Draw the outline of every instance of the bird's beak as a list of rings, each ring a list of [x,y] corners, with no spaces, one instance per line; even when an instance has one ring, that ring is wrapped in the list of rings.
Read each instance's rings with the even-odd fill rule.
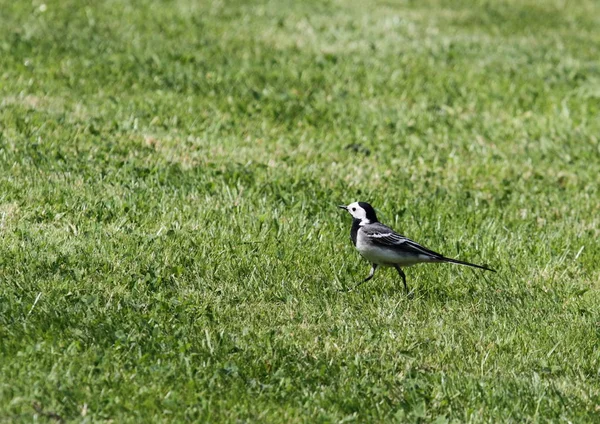
[[[338,207],[342,209],[347,210],[347,206],[343,205],[338,205]]]

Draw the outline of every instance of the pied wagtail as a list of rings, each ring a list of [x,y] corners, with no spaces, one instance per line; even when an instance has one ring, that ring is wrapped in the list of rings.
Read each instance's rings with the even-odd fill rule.
[[[370,204],[363,202],[354,202],[347,206],[341,205],[339,207],[349,212],[353,218],[351,233],[351,240],[361,255],[371,263],[372,267],[368,276],[354,287],[355,288],[372,278],[378,266],[394,267],[402,278],[406,292],[408,293],[406,278],[402,268],[425,262],[434,263],[451,263],[469,266],[495,272],[496,271],[486,266],[478,265],[446,257],[426,248],[411,240],[395,232],[378,221],[375,211]]]

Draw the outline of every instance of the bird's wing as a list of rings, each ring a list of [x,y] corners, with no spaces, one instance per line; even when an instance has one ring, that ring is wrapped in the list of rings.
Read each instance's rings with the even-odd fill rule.
[[[444,256],[438,253],[426,248],[415,242],[395,232],[390,228],[380,223],[375,223],[363,226],[362,229],[364,233],[373,244],[409,253],[413,253],[417,255],[425,255],[435,259],[444,259]]]

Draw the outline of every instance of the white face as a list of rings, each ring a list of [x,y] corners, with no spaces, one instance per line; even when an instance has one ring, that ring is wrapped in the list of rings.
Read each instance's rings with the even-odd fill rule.
[[[363,221],[368,221],[366,215],[366,211],[360,206],[359,206],[358,202],[353,202],[355,203],[352,203],[347,206],[347,210],[353,217],[354,218]]]

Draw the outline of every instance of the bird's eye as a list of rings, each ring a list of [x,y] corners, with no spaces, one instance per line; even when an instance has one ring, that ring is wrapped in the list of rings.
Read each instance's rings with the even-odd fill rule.
[[[353,206],[352,211],[356,211],[356,207],[355,209]]]

